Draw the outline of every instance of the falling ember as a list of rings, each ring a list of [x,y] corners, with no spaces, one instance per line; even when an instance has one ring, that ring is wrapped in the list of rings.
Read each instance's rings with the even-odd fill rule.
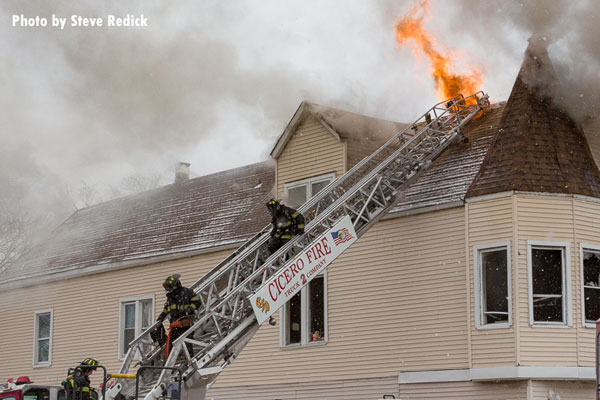
[[[420,0],[418,4],[413,5],[406,15],[397,23],[395,29],[397,42],[401,45],[405,44],[407,40],[411,39],[416,43],[416,48],[422,51],[430,61],[432,69],[431,73],[436,85],[436,95],[440,101],[461,94],[467,96],[480,90],[483,81],[482,72],[475,70],[471,70],[465,74],[461,74],[451,71],[453,64],[452,60],[453,54],[443,54],[435,49],[433,38],[425,30],[423,26],[423,21],[429,10],[430,6],[428,0]]]

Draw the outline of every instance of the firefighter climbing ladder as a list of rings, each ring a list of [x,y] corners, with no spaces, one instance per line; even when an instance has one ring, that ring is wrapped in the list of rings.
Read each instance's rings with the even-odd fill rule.
[[[431,163],[460,133],[460,129],[481,110],[489,105],[487,95],[479,92],[465,98],[461,95],[436,104],[411,125],[393,137],[370,156],[364,159],[298,209],[306,218],[305,234],[297,236],[273,254],[269,255],[267,248],[270,226],[266,227],[193,285],[194,291],[200,295],[203,306],[198,312],[198,320],[175,341],[166,360],[163,347],[153,345],[150,333],[159,324],[156,323],[133,340],[119,372],[124,375],[137,366],[164,366],[166,369],[149,369],[140,374],[140,393],[147,400],[157,399],[173,387],[178,376],[183,376],[186,397],[203,398],[206,389],[221,371],[234,360],[260,326],[249,299],[263,287],[278,271],[292,263],[295,257],[311,246],[343,218],[349,218],[358,237],[362,235],[402,198],[404,189],[429,167]],[[111,400],[120,394],[128,398],[135,397],[136,388],[131,381],[120,379],[107,391],[106,398]],[[194,354],[189,353],[187,343],[193,345]],[[181,372],[172,372],[175,367]]]

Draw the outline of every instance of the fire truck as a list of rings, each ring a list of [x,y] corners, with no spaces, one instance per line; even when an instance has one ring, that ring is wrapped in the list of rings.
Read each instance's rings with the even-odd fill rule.
[[[65,389],[61,386],[35,385],[27,376],[22,376],[15,379],[11,378],[5,383],[0,384],[0,400],[65,400],[66,396]]]

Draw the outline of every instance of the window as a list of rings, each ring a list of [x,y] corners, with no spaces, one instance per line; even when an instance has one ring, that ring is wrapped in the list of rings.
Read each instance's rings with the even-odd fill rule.
[[[23,393],[23,400],[49,400],[50,396],[50,393],[48,389],[40,388],[31,388]]]
[[[326,339],[326,275],[323,273],[315,278],[297,294],[288,301],[282,312],[281,326],[283,346],[297,346],[315,343],[324,343]]]
[[[595,327],[595,321],[600,318],[600,248],[583,249],[582,245],[582,254],[581,258],[582,262],[583,298],[582,302],[583,308],[583,318],[585,326]]]
[[[332,181],[335,179],[335,174],[331,173],[290,183],[284,185],[285,195],[287,199],[286,203],[291,207],[296,208],[300,206],[314,196],[324,188]]]
[[[122,359],[129,349],[129,343],[133,340],[146,329],[150,327],[154,322],[154,297],[141,297],[121,300],[120,311],[119,354]]]
[[[475,270],[475,283],[476,293],[475,300],[477,316],[476,323],[476,328],[495,328],[508,327],[512,323],[511,306],[510,261],[510,245],[508,241],[504,243],[476,246],[474,250]]]
[[[34,313],[34,366],[49,366],[51,362],[52,332],[52,315],[53,311],[50,309],[48,310],[39,310]]]
[[[569,254],[569,243],[564,243],[528,242],[528,256],[529,300],[530,324],[535,325],[571,325],[570,299],[569,292],[570,282],[568,270]]]

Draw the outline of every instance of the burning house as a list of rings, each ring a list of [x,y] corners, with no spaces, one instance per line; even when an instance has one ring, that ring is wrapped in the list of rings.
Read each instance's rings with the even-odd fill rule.
[[[402,399],[502,399],[591,398],[594,392],[594,321],[600,317],[600,283],[598,279],[600,252],[600,173],[594,158],[600,148],[591,148],[580,127],[552,103],[535,80],[551,66],[545,50],[530,45],[508,101],[493,105],[463,127],[462,138],[443,151],[420,177],[406,189],[393,209],[277,313],[275,327],[264,323],[244,350],[208,391],[208,399],[377,399],[389,394]],[[151,324],[162,308],[164,297],[160,284],[168,274],[181,273],[185,285],[194,282],[270,221],[263,203],[271,196],[284,197],[293,205],[302,204],[405,126],[303,102],[271,151],[275,164],[263,163],[198,178],[79,210],[60,226],[50,239],[23,259],[19,266],[0,275],[0,303],[11,313],[2,313],[0,376],[27,374],[39,383],[60,383],[69,367],[85,357],[95,357],[111,371],[117,371],[131,340]]]

